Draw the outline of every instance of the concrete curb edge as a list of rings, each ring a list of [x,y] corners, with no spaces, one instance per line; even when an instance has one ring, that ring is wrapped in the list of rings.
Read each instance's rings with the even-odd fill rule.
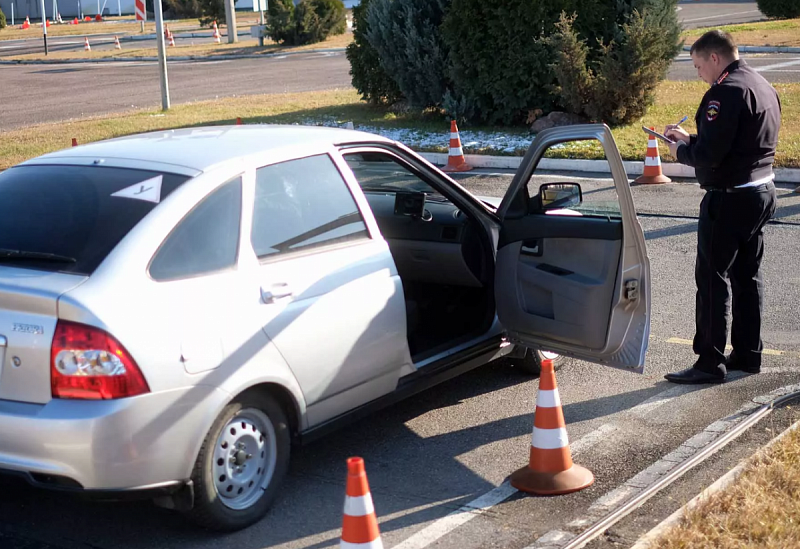
[[[629,549],[649,549],[654,542],[670,529],[678,524],[685,514],[699,505],[715,494],[727,488],[736,480],[750,463],[785,436],[800,427],[800,421],[797,421],[750,456],[743,459],[732,469],[718,479],[660,523],[637,540]]]
[[[610,174],[607,160],[560,159],[553,159],[545,158],[540,162],[539,167],[544,170],[559,171],[568,171]],[[465,154],[466,162],[476,168],[513,169],[518,169],[522,160],[521,156],[498,156]],[[682,164],[674,163],[662,163],[662,172],[669,177],[695,179],[695,172],[693,168]],[[775,182],[794,183],[800,183],[800,168],[775,168]],[[441,166],[447,165],[447,153],[433,153],[423,152],[419,154],[431,163]],[[627,174],[637,176],[643,173],[644,161],[624,161],[623,163]]]

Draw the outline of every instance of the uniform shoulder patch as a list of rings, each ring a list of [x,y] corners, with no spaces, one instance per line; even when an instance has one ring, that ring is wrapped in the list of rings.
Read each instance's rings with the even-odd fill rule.
[[[706,110],[706,117],[708,121],[712,121],[716,119],[720,111],[721,106],[719,101],[713,100],[708,102]]]

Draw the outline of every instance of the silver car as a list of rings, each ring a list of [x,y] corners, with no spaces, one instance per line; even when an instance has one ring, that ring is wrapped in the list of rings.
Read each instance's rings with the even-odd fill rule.
[[[225,530],[243,528],[264,516],[286,473],[293,444],[307,442],[368,413],[508,354],[535,373],[544,351],[642,372],[648,340],[650,309],[649,262],[625,171],[609,128],[599,124],[549,129],[536,136],[503,200],[480,199],[404,145],[372,134],[330,128],[265,126],[212,127],[141,134],[73,148],[35,158],[0,173],[0,472],[20,475],[36,486],[115,498],[134,495],[186,513],[204,526]],[[612,214],[583,208],[580,185],[564,181],[533,188],[531,176],[547,148],[565,141],[599,140],[611,166],[619,204]]]

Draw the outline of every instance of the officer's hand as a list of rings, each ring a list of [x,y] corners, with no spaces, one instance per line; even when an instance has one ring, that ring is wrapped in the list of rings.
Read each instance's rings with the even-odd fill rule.
[[[678,147],[682,145],[684,143],[681,141],[674,141],[676,142],[666,144],[668,145],[669,150],[672,157],[677,159],[677,151]]]
[[[667,137],[675,141],[682,141],[687,144],[691,143],[690,142],[690,137],[688,133],[684,129],[677,125],[672,124],[665,126],[664,135]]]

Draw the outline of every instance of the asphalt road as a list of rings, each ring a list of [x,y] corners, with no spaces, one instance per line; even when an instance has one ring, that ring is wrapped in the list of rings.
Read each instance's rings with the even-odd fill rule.
[[[55,65],[0,66],[0,78],[3,83],[0,93],[0,130],[47,122],[59,121],[144,107],[160,108],[161,100],[157,64],[133,61],[117,63],[82,63]],[[173,104],[245,94],[265,94],[350,88],[349,64],[343,54],[310,53],[262,59],[247,59],[235,61],[170,62],[168,72],[171,100]]]
[[[0,131],[39,123],[61,121],[137,108],[159,108],[161,99],[156,63],[131,61],[108,63],[81,63],[50,65],[0,65],[3,86],[0,92]],[[197,62],[187,61],[170,62],[168,68],[171,102],[175,104],[231,96],[351,88],[349,64],[344,53],[311,53],[271,58]],[[742,55],[746,60],[760,70],[767,79],[773,82],[795,82],[800,80],[800,55]],[[696,72],[688,55],[682,54],[674,63],[667,78],[678,80],[697,80]]]
[[[759,10],[756,2],[744,0],[727,0],[723,1],[705,0],[680,0],[678,7],[678,17],[684,27],[688,29],[757,21],[767,19]]]
[[[768,353],[761,375],[733,375],[729,382],[719,386],[674,386],[662,379],[665,373],[691,365],[694,356],[687,342],[693,335],[694,296],[693,267],[696,233],[695,215],[702,191],[694,184],[633,187],[634,198],[647,241],[652,271],[652,327],[645,374],[637,375],[577,361],[569,363],[557,376],[575,461],[593,470],[597,482],[586,490],[566,496],[539,498],[517,494],[462,522],[446,516],[499,486],[511,472],[527,463],[537,382],[506,363],[491,364],[398,404],[302,449],[295,457],[288,480],[274,510],[260,523],[242,532],[226,535],[210,534],[187,524],[180,516],[146,503],[92,504],[12,483],[0,484],[0,545],[5,549],[156,549],[180,547],[186,549],[318,549],[338,547],[347,456],[364,456],[385,548],[420,549],[434,546],[439,549],[526,548],[544,534],[582,516],[593,503],[715,421],[732,413],[755,397],[800,380],[800,280],[795,269],[800,252],[800,195],[781,188],[776,222],[766,228],[764,340]],[[480,194],[501,195],[509,181],[508,175],[470,174],[461,180],[466,187]],[[587,200],[605,200],[614,195],[608,180],[579,179]]]

